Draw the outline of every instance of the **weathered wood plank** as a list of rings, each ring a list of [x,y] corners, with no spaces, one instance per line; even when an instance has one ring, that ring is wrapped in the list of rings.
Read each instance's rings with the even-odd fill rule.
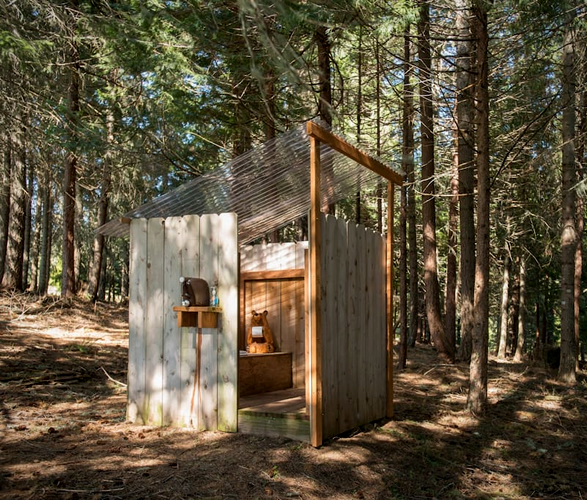
[[[377,385],[378,389],[377,412],[378,416],[387,414],[386,406],[387,400],[387,390],[386,386],[387,382],[387,327],[386,323],[387,319],[386,290],[386,262],[387,258],[386,251],[386,239],[382,235],[378,235],[378,282],[378,319],[379,317],[378,330],[380,333],[377,339],[376,350],[381,353],[381,359],[380,363],[381,369],[377,374]]]
[[[255,270],[251,264],[251,253],[255,247],[252,245],[248,245],[240,248],[240,272],[242,276],[242,273]]]
[[[312,301],[311,300],[311,284],[309,250],[308,248],[305,252],[305,258],[304,301],[305,305],[304,310],[304,356],[305,358],[304,369],[305,391],[308,416],[312,397],[311,390],[311,380],[312,376],[311,369],[311,357],[310,353],[311,335],[311,331],[310,318]]]
[[[279,350],[284,351],[288,351],[294,353],[296,348],[295,338],[296,324],[296,311],[297,307],[296,300],[296,286],[297,280],[285,280],[280,282],[281,287],[279,291],[280,325]]]
[[[241,346],[242,350],[246,350],[246,340],[250,323],[251,312],[254,308],[253,307],[253,282],[241,282],[244,289],[244,308],[240,312],[241,318],[241,322],[243,326],[242,335],[242,341]]]
[[[276,416],[259,416],[239,411],[239,431],[247,434],[251,434],[274,437],[281,437],[303,442],[310,442],[310,423],[307,419],[284,418],[280,415]]]
[[[308,419],[305,410],[305,399],[303,396],[299,396],[288,399],[284,399],[276,401],[272,401],[266,404],[250,408],[245,407],[240,410],[242,414],[259,415],[261,414],[267,416],[279,414],[284,416],[282,418],[291,418]]]
[[[338,372],[339,363],[337,342],[338,318],[338,281],[340,277],[340,271],[336,262],[338,241],[337,236],[337,226],[336,219],[330,215],[326,215],[323,223],[322,242],[322,257],[321,261],[322,269],[322,354],[323,437],[327,438],[338,434],[339,424],[339,411],[338,388],[339,381]]]
[[[303,269],[304,262],[303,258],[304,250],[308,248],[308,242],[299,242],[297,243],[276,243],[257,245],[249,245],[241,249],[241,273],[268,271],[286,271],[294,269]],[[297,276],[282,276],[285,277],[299,277]]]
[[[308,242],[306,241],[296,242],[295,249],[295,264],[294,269],[305,269],[306,259],[306,255],[308,248]]]
[[[356,252],[358,264],[357,267],[357,280],[355,302],[356,300],[357,330],[357,334],[355,344],[355,349],[357,360],[357,380],[356,390],[358,406],[357,420],[361,423],[366,423],[367,407],[367,402],[365,397],[366,391],[366,376],[365,371],[368,360],[368,354],[364,343],[358,340],[364,334],[367,322],[366,285],[367,287],[366,274],[367,267],[366,258],[366,231],[363,225],[357,225]]]
[[[239,350],[245,350],[246,346],[245,321],[246,299],[246,293],[245,286],[246,282],[243,280],[242,269],[242,253],[239,252],[238,257],[239,281],[239,285],[238,289],[239,295],[239,307],[238,330],[237,338]]]
[[[196,328],[181,328],[181,340],[180,395],[179,425],[190,426],[194,425],[191,409],[191,399],[194,392],[194,385],[196,373]],[[193,215],[182,217],[181,222],[182,230],[178,244],[181,252],[181,275],[187,277],[198,277],[200,272],[199,224],[200,217]]]
[[[218,332],[218,369],[217,374],[218,382],[218,430],[237,432],[238,422],[237,412],[238,402],[238,337],[239,303],[238,289],[239,283],[237,218],[236,214],[221,214],[219,218],[219,230],[218,239],[221,243],[218,256],[218,291],[220,303],[223,309],[221,317],[221,327]]]
[[[257,312],[262,312],[267,309],[267,282],[264,281],[260,282],[252,282],[251,289],[251,308],[247,312],[247,316],[246,321],[247,327],[250,323],[250,319],[252,311],[254,310]]]
[[[377,388],[375,384],[378,369],[384,372],[385,368],[380,362],[382,352],[377,350],[377,337],[381,336],[383,332],[378,331],[378,321],[377,314],[380,312],[377,306],[378,280],[377,274],[379,270],[377,264],[377,237],[372,230],[366,230],[366,271],[367,279],[366,288],[367,322],[365,326],[364,334],[366,351],[366,358],[371,361],[365,364],[366,386],[366,410],[365,421],[368,422],[377,419],[377,409],[375,403],[377,399]]]
[[[276,280],[270,280],[266,282],[267,287],[266,308],[268,312],[267,320],[274,336],[274,339],[276,343],[276,349],[281,350],[282,341],[281,322],[281,282]]]
[[[289,267],[285,261],[287,257],[287,249],[286,251],[287,244],[271,243],[266,246],[266,255],[265,270],[281,270]]]
[[[241,397],[239,400],[239,410],[247,410],[254,411],[258,407],[260,412],[265,412],[267,408],[274,406],[274,403],[285,400],[291,401],[292,399],[296,399],[301,402],[304,403],[296,409],[296,413],[301,409],[305,414],[305,394],[304,389],[294,388],[272,392]]]
[[[201,328],[198,332],[197,344],[198,348],[196,353],[199,376],[196,386],[196,405],[199,410],[199,415],[197,428],[208,430],[217,430],[218,396],[217,373],[218,351],[218,335],[216,329]],[[218,283],[218,269],[219,235],[217,231],[219,224],[219,216],[214,214],[200,216],[200,277],[206,280],[211,287]]]
[[[181,371],[181,333],[173,307],[181,304],[181,292],[179,280],[182,271],[181,266],[182,249],[180,244],[184,230],[182,218],[173,217],[165,220],[164,229],[164,277],[162,286],[163,290],[163,313],[164,317],[163,344],[163,425],[177,425],[180,419]]]
[[[336,294],[338,302],[336,325],[336,344],[338,363],[338,371],[337,375],[338,385],[337,389],[338,409],[338,427],[337,434],[350,429],[352,424],[351,416],[348,408],[350,390],[349,355],[353,355],[349,351],[350,338],[353,333],[347,329],[347,321],[349,305],[348,296],[349,273],[348,250],[348,238],[347,225],[344,219],[335,219],[336,233],[335,263],[338,270],[338,274]]]
[[[348,332],[347,355],[347,367],[346,398],[347,404],[345,405],[342,417],[346,423],[347,430],[354,428],[358,425],[358,371],[360,367],[357,350],[357,344],[360,340],[361,334],[359,327],[359,309],[360,305],[357,300],[357,289],[359,282],[359,266],[360,259],[357,253],[357,224],[350,222],[347,225],[347,235],[348,239],[347,252],[348,269],[347,282],[347,324],[346,328]]]
[[[147,223],[146,219],[133,219],[130,225],[130,253],[129,314],[129,347],[127,420],[134,423],[143,424],[147,423],[147,414],[145,410],[145,393],[146,389],[145,372],[146,346],[144,331],[144,325],[147,303]]]
[[[163,304],[164,266],[162,265],[164,257],[164,220],[160,218],[153,218],[148,221],[147,258],[147,283],[148,295],[145,319],[145,338],[147,346],[145,367],[146,371],[148,416],[148,422],[152,425],[163,425],[163,345],[164,317]]]
[[[293,370],[293,379],[294,387],[304,387],[306,383],[305,372],[305,359],[306,354],[305,345],[305,285],[303,280],[299,280],[295,282],[294,289],[295,293],[294,328]]]
[[[388,182],[387,191],[387,200],[388,204],[387,215],[388,223],[387,240],[387,331],[387,418],[393,418],[393,345],[394,341],[393,322],[393,287],[394,279],[393,256],[394,248],[393,244],[394,238],[394,186],[392,182]],[[396,184],[401,186],[401,182]]]

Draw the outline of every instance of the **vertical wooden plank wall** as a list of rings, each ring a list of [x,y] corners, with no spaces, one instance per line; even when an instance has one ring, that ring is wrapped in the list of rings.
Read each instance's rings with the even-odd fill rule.
[[[197,366],[199,370],[199,383],[196,388],[194,410],[197,414],[197,423],[195,427],[203,430],[217,428],[217,401],[218,391],[216,377],[218,372],[217,359],[217,351],[218,341],[216,329],[203,328],[201,335],[198,332],[196,353],[197,357]],[[218,232],[218,225],[219,219],[218,215],[206,215],[201,217],[200,222],[200,277],[206,280],[211,287],[218,283],[218,259],[220,236]]]
[[[129,315],[129,352],[128,421],[156,425],[194,426],[199,429],[237,431],[237,419],[238,249],[236,214],[175,217],[165,219],[139,219],[131,221],[131,281]],[[220,305],[223,309],[217,329],[202,329],[201,335],[195,328],[179,328],[173,306],[181,304],[180,276],[203,277],[211,285],[218,284]]]
[[[222,243],[219,248],[219,257],[218,276],[220,305],[224,308],[220,330],[218,334],[218,430],[237,431],[238,382],[237,378],[238,368],[238,330],[239,312],[238,308],[239,298],[238,287],[239,283],[237,225],[236,215],[231,214],[221,214],[219,218],[219,239]]]
[[[336,435],[340,426],[340,413],[341,403],[338,389],[345,384],[346,380],[341,380],[339,373],[343,368],[341,358],[346,331],[341,329],[338,320],[338,315],[340,307],[338,284],[346,279],[346,262],[337,262],[337,248],[346,246],[346,240],[340,240],[337,231],[336,219],[330,215],[322,216],[322,248],[321,259],[322,275],[321,290],[323,358],[322,365],[322,401],[324,412],[328,409],[334,409],[323,422],[323,433],[324,437]],[[327,329],[334,335],[325,334]]]
[[[146,385],[145,389],[147,409],[147,421],[153,425],[163,425],[163,342],[164,320],[164,270],[163,263],[165,247],[164,219],[154,218],[147,221],[148,232],[147,241],[147,306],[145,312],[145,330],[146,352],[145,373]]]
[[[196,328],[182,328],[180,332],[181,338],[180,379],[180,396],[178,425],[183,427],[192,426],[192,397],[195,393],[194,386],[196,375]],[[187,217],[179,219],[181,225],[178,240],[179,252],[181,256],[181,276],[195,277],[200,275],[200,250],[199,246],[200,234],[200,217]]]
[[[163,289],[163,306],[164,322],[163,345],[163,385],[165,389],[163,393],[163,424],[168,425],[175,424],[174,420],[180,415],[181,373],[181,332],[177,332],[177,327],[173,322],[176,314],[172,309],[177,303],[177,297],[181,295],[179,279],[171,280],[171,276],[182,277],[182,241],[184,220],[180,218],[173,218],[165,222],[165,242],[164,267],[165,285]]]
[[[144,337],[145,311],[147,300],[147,221],[143,219],[136,219],[131,222],[130,229],[130,241],[129,264],[130,271],[129,294],[129,350],[128,375],[127,406],[127,420],[141,424],[146,424],[145,399],[145,375],[146,343]]]
[[[324,438],[331,437],[371,421],[386,417],[386,269],[385,265],[386,243],[383,236],[354,223],[346,223],[329,215],[322,218],[322,331],[323,353],[322,361],[323,419]]]

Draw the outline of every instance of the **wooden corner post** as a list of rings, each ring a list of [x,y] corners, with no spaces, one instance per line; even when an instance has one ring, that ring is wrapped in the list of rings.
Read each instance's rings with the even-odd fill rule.
[[[322,365],[321,309],[321,267],[320,263],[321,249],[321,224],[320,171],[320,140],[310,135],[311,204],[310,221],[310,306],[310,371],[309,375],[310,391],[309,411],[310,425],[310,441],[313,446],[317,447],[322,445],[323,438]]]
[[[387,200],[388,204],[387,213],[387,273],[387,352],[387,392],[386,415],[390,419],[393,415],[393,347],[394,342],[393,321],[393,288],[394,278],[393,255],[394,250],[393,246],[394,238],[394,183],[389,180],[387,190]]]

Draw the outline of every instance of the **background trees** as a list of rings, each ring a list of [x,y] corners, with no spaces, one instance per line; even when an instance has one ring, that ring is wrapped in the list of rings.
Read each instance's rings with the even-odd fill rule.
[[[301,3],[259,1],[115,2],[27,0],[0,3],[0,144],[2,176],[0,186],[0,270],[3,286],[45,294],[50,286],[64,294],[86,293],[94,300],[124,300],[127,292],[127,243],[123,240],[103,240],[93,232],[100,224],[304,120],[318,116],[406,171],[406,271],[405,343],[432,338],[436,348],[450,360],[458,347],[458,359],[469,361],[475,337],[475,352],[497,348],[498,331],[505,332],[505,356],[535,355],[540,358],[550,345],[562,345],[561,379],[572,381],[578,348],[586,334],[580,327],[586,305],[581,299],[585,281],[581,252],[585,165],[585,6],[570,1],[555,5],[541,0],[496,0],[491,7],[478,0],[451,2],[371,2]],[[365,191],[333,208],[338,213],[373,227],[381,226],[382,195]],[[299,238],[303,232],[293,223],[270,238]],[[458,228],[453,201],[458,179]],[[429,228],[434,227],[436,251],[432,252]],[[458,257],[458,273],[448,256]],[[509,260],[510,272],[504,283],[504,268]]]

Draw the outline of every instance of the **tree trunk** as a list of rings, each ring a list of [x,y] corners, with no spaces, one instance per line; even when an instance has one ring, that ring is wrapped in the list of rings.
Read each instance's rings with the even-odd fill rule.
[[[501,359],[505,359],[507,346],[508,326],[509,293],[510,267],[510,261],[509,250],[506,243],[506,254],[504,258],[502,282],[502,290],[500,312],[500,326],[498,348],[497,353],[497,357]]]
[[[122,269],[120,274],[120,278],[121,286],[120,285],[121,293],[121,301],[127,300],[129,293],[129,283],[128,252],[128,245],[125,245],[122,251]]]
[[[83,289],[82,280],[82,241],[83,237],[80,228],[80,222],[76,216],[75,228],[75,232],[78,236],[74,240],[74,265],[75,287],[75,292],[77,293]],[[83,200],[88,198],[89,195],[86,192],[86,188],[82,186],[83,187],[76,187],[76,203],[75,214],[81,214],[85,213],[84,204]]]
[[[411,62],[410,37],[410,27],[406,26],[404,34],[404,74],[402,124],[402,168],[406,175],[406,186],[401,187],[401,205],[400,234],[402,254],[400,258],[400,277],[401,281],[400,292],[400,309],[403,319],[400,337],[400,346],[398,368],[402,371],[406,366],[408,342],[411,337],[415,340],[417,325],[418,313],[417,274],[417,257],[415,241],[410,240],[409,245],[410,273],[409,271],[410,325],[407,324],[408,318],[408,293],[406,280],[407,270],[408,248],[406,230],[407,221],[410,220],[409,238],[416,238],[415,217],[414,197],[413,192],[414,163],[413,158],[414,143],[413,134],[413,90],[411,80],[413,69]]]
[[[106,111],[106,136],[107,150],[104,160],[102,170],[102,178],[100,194],[100,198],[98,206],[98,219],[97,223],[98,228],[107,222],[109,201],[111,186],[111,174],[114,150],[114,117],[110,109]],[[102,261],[104,252],[105,238],[102,234],[96,234],[93,247],[93,262],[89,274],[88,293],[92,302],[96,302],[98,295],[98,284],[101,278]]]
[[[583,251],[583,243],[585,219],[585,207],[584,196],[577,196],[576,201],[577,244],[575,255],[574,296],[574,318],[575,340],[576,348],[579,349],[580,343],[580,306],[582,294]],[[587,130],[587,90],[582,91],[580,97],[580,102],[579,111],[580,121],[579,130],[577,136],[577,155],[578,175],[580,179],[584,179],[586,171],[585,164],[585,146]],[[582,83],[584,86],[587,82],[585,71],[582,74],[583,79]],[[583,54],[585,50],[585,46],[583,46]]]
[[[78,159],[76,149],[74,145],[76,141],[78,116],[80,108],[80,90],[79,59],[76,48],[72,57],[73,64],[70,70],[70,78],[67,103],[67,124],[69,128],[69,134],[72,147],[67,153],[64,168],[64,175],[62,187],[63,193],[63,229],[62,252],[62,269],[61,292],[62,297],[69,297],[74,295],[76,291],[75,266],[75,227],[76,205],[76,180],[78,164]]]
[[[362,84],[362,54],[363,50],[362,45],[362,27],[359,27],[359,32],[357,62],[357,108],[356,117],[357,123],[356,127],[357,133],[357,144],[361,144],[361,131],[363,107]],[[358,189],[356,193],[355,202],[356,223],[361,225],[361,191]],[[358,182],[359,189],[360,185]]]
[[[380,44],[379,38],[377,36],[375,40],[376,72],[377,70],[376,79],[376,139],[377,143],[376,152],[379,157],[381,154],[381,77]],[[379,233],[383,233],[383,198],[384,194],[383,181],[382,177],[378,177],[377,184],[377,230]]]
[[[316,30],[314,35],[318,53],[318,69],[319,91],[318,114],[321,119],[329,125],[332,125],[332,114],[331,110],[332,100],[331,73],[330,61],[331,53],[331,46],[326,26],[319,26]]]
[[[25,165],[27,182],[26,189],[25,220],[23,251],[22,290],[25,290],[29,288],[29,278],[30,264],[31,244],[32,222],[32,202],[34,191],[33,183],[34,179],[32,167]]]
[[[423,246],[424,268],[424,279],[426,287],[426,312],[432,340],[440,357],[449,362],[454,361],[454,351],[446,338],[441,313],[437,263],[436,220],[435,199],[434,116],[432,96],[431,59],[430,36],[429,4],[427,0],[420,3],[420,17],[418,25],[418,41],[420,81],[422,176],[422,213],[424,242]]]
[[[9,224],[5,268],[2,283],[4,287],[23,291],[23,284],[22,280],[23,268],[24,236],[26,212],[26,159],[24,143],[24,131],[19,123],[11,133],[10,145],[12,149],[12,161],[10,181],[10,193]],[[18,123],[19,119],[14,121]]]
[[[406,26],[404,33],[404,73],[403,106],[404,113],[402,124],[403,131],[402,148],[402,166],[406,175],[407,184],[406,188],[407,194],[407,212],[409,261],[409,321],[407,346],[414,346],[419,333],[419,298],[417,229],[415,191],[414,152],[414,91],[412,81],[414,66],[412,62],[411,37],[411,26]]]
[[[1,174],[0,179],[0,283],[2,282],[5,268],[10,214],[10,190],[11,152],[9,140],[5,135],[5,143],[0,171]]]
[[[459,181],[460,257],[461,341],[457,358],[468,363],[471,359],[474,297],[475,283],[475,225],[474,212],[475,208],[474,191],[475,174],[474,153],[473,85],[472,61],[474,54],[471,41],[470,14],[466,0],[457,0],[457,17],[456,21],[459,39],[457,43],[456,105],[457,110]]]
[[[452,347],[453,351],[456,349],[456,317],[457,285],[457,252],[458,238],[457,234],[458,230],[458,202],[459,198],[458,177],[458,154],[455,150],[453,161],[450,184],[451,196],[449,203],[448,228],[448,248],[446,278],[445,311],[445,331],[447,339]]]
[[[575,149],[574,145],[575,135],[575,82],[574,77],[575,67],[573,20],[571,11],[566,17],[566,22],[563,52],[562,98],[563,111],[562,118],[562,191],[563,195],[562,206],[561,266],[561,350],[558,377],[559,381],[573,385],[576,381],[576,368],[577,350],[575,341],[574,300],[575,254],[577,245],[575,219],[576,208],[575,203]]]
[[[53,205],[52,199],[50,182],[51,178],[49,168],[47,168],[44,173],[41,190],[42,196],[42,213],[41,228],[39,268],[39,281],[37,293],[40,295],[46,295],[48,290],[49,277],[50,273],[51,251],[52,217],[51,217]]]
[[[540,297],[538,296],[536,300],[535,307],[535,319],[536,327],[535,325],[534,344],[534,348],[533,352],[534,360],[537,360],[541,349],[541,338],[540,331],[541,333],[540,324],[541,315],[540,304]]]
[[[488,52],[487,5],[484,0],[475,0],[473,9],[477,44],[477,72],[478,76],[477,93],[477,168],[478,202],[477,225],[477,253],[475,266],[474,327],[472,333],[472,352],[470,366],[470,376],[467,408],[475,414],[483,414],[487,406],[488,325],[489,304],[490,214],[489,138],[489,106],[488,83]]]
[[[265,71],[264,85],[263,92],[264,90],[265,120],[265,140],[270,141],[276,137],[275,106],[276,93],[275,86],[276,78],[272,68],[266,68]],[[278,228],[268,234],[269,240],[273,243],[278,243],[280,240],[280,229]]]
[[[522,256],[520,260],[519,279],[519,309],[518,318],[517,341],[515,348],[514,361],[518,362],[522,361],[525,343],[525,313],[526,291],[525,260]]]
[[[317,46],[318,58],[319,101],[318,102],[318,115],[327,125],[332,126],[332,95],[331,72],[330,60],[331,58],[331,46],[326,26],[320,26],[315,30],[314,38]],[[335,204],[328,204],[328,212],[335,216]]]
[[[30,279],[29,292],[38,293],[39,275],[39,258],[42,217],[41,218],[42,210],[42,202],[41,189],[39,185],[39,181],[37,181],[35,211],[35,221],[31,244],[30,261]]]
[[[98,290],[98,300],[102,301],[106,301],[106,293],[108,280],[109,278],[107,270],[108,252],[105,252],[102,261],[102,267],[101,274],[102,278],[99,283]]]
[[[510,302],[508,314],[508,330],[506,351],[506,355],[511,357],[515,354],[518,336],[519,300],[520,302],[520,289],[519,274],[514,276],[511,289],[510,298]],[[510,262],[511,266],[514,262]],[[516,264],[520,263],[517,260]]]
[[[407,195],[405,186],[401,186],[400,212],[399,225],[399,245],[400,249],[399,278],[400,283],[399,287],[400,301],[399,307],[400,323],[400,338],[398,362],[398,369],[402,370],[406,367],[408,335],[408,313],[407,266],[407,258],[406,215]]]

